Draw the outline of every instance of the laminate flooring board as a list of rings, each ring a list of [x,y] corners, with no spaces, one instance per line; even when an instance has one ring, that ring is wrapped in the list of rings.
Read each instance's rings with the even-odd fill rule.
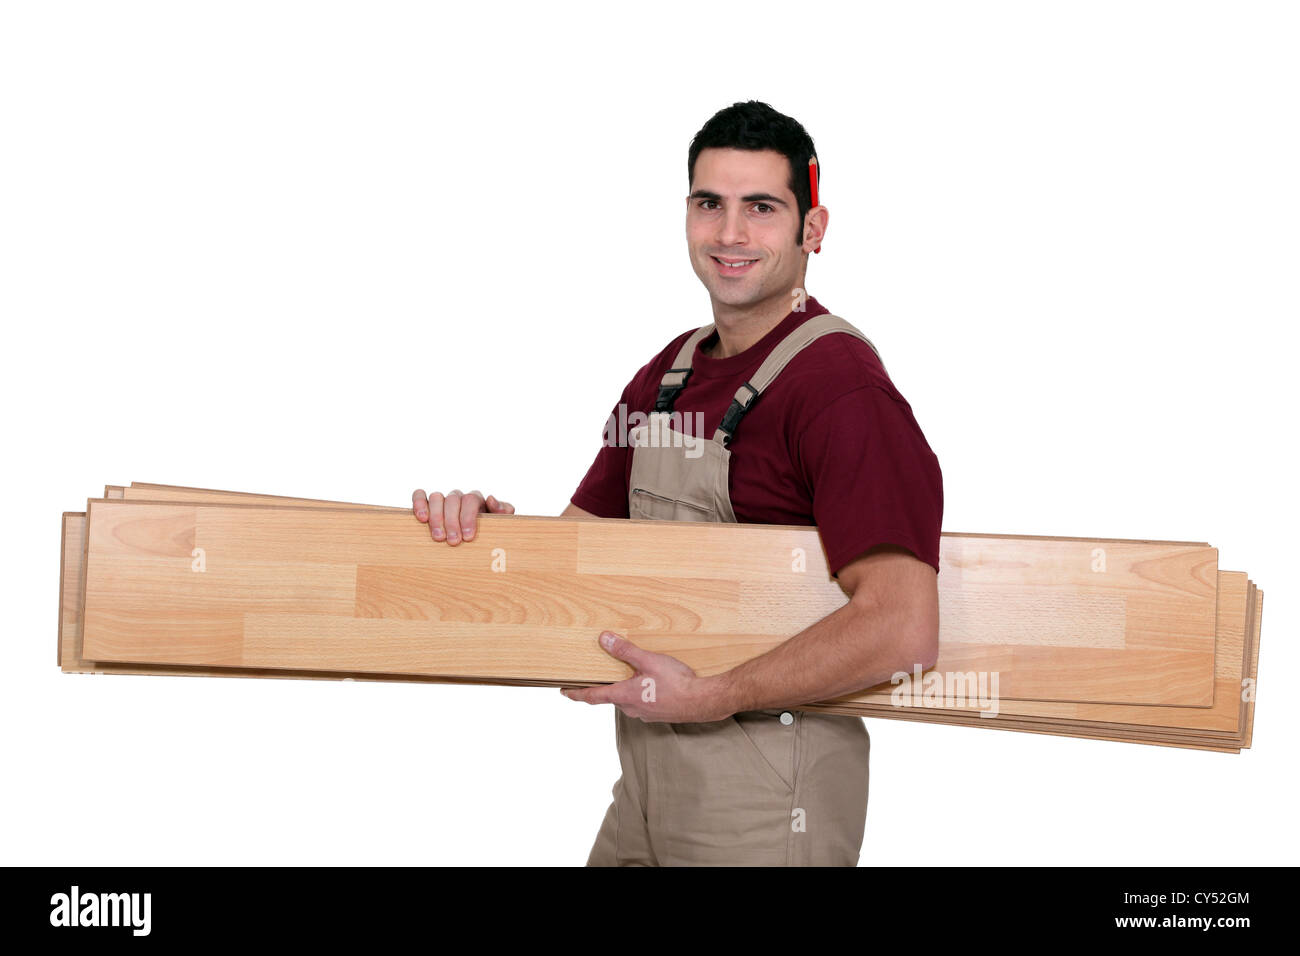
[[[1214,749],[1227,748],[1232,750],[1250,745],[1240,733],[1207,732],[1203,733],[1181,729],[1138,725],[1109,725],[1073,720],[1062,721],[1038,718],[1017,718],[1000,709],[995,716],[980,716],[972,712],[917,705],[886,708],[873,706],[861,715],[980,727],[1060,733],[1071,736],[1105,736],[1109,739],[1127,739],[1143,742],[1185,743],[1189,745],[1204,745]],[[1154,715],[1181,709],[1153,706],[1128,709]],[[1250,582],[1247,602],[1253,621],[1255,613],[1255,587]],[[1240,701],[1240,693],[1227,698],[1233,702]],[[806,709],[820,709],[816,704]]]
[[[85,513],[64,512],[62,516],[61,529],[59,603],[59,619],[57,635],[57,648],[56,663],[62,670],[65,657],[65,643],[71,639],[72,628],[79,627],[79,613],[77,607],[80,585],[79,573],[70,570],[71,556],[80,554],[82,537],[85,525]]]
[[[899,714],[886,719],[912,720],[916,722],[957,727],[972,727],[984,729],[1021,732],[1139,744],[1143,744],[1227,753],[1240,753],[1241,748],[1230,743],[1191,742],[1180,739],[1158,739],[1119,735],[1090,733],[1066,729],[1047,729],[1035,727],[1020,727],[992,722],[976,723],[964,722],[958,723],[915,715],[907,716]]]
[[[1179,542],[1153,544],[1113,539],[1048,539],[1017,536],[944,536],[945,573],[940,575],[940,596],[945,645],[937,670],[962,670],[974,659],[993,669],[989,655],[999,654],[1003,670],[1015,675],[1017,660],[1055,661],[1061,654],[1071,654],[1068,673],[1056,669],[1057,688],[1004,686],[1003,695],[1010,699],[1107,699],[1107,693],[1117,693],[1121,700],[1211,706],[1214,680],[1203,691],[1204,672],[1214,664],[1214,621],[1193,655],[1181,637],[1173,640],[1178,659],[1171,659],[1168,632],[1171,618],[1165,598],[1180,607],[1184,596],[1145,595],[1143,581],[1169,563],[1166,555],[1148,557],[1151,548],[1188,548]],[[791,609],[781,603],[791,599],[770,588],[772,578],[787,579],[790,567],[765,556],[756,563],[743,560],[756,552],[718,537],[709,526],[679,524],[680,551],[693,555],[688,567],[676,552],[661,547],[638,548],[635,534],[655,542],[662,536],[655,522],[600,522],[586,525],[580,532],[581,555],[592,557],[579,571],[596,570],[601,561],[633,562],[614,570],[656,573],[659,577],[694,573],[699,564],[743,569],[742,598],[751,616],[760,621]],[[994,559],[1010,545],[1021,561],[1030,548],[1035,550],[1028,568],[1014,568],[1005,577],[1038,571],[1057,588],[1039,579],[1027,585],[1017,579],[991,596],[992,582],[967,595],[955,583],[990,552]],[[1155,676],[1160,688],[1116,688],[1115,674],[1105,674],[1109,656],[1097,652],[1124,646],[1129,664]],[[839,607],[846,599],[837,586],[797,590],[800,620],[817,620]],[[810,576],[830,582],[814,529],[784,528],[811,539],[799,546]],[[1203,601],[1193,613],[1202,632],[1214,612],[1215,586],[1196,582]],[[970,622],[985,623],[999,635],[997,652],[986,645],[961,646],[972,638]],[[1109,593],[1096,588],[1096,546],[1105,544],[1111,572],[1127,570],[1130,575],[1104,573]],[[1062,587],[1057,579],[1060,566],[1080,565],[1087,556],[1088,575]],[[1217,551],[1192,543],[1191,551],[1217,566]],[[750,526],[733,536],[768,534],[773,529]],[[1109,686],[1089,692],[1088,681]],[[1138,594],[1116,594],[1127,586]],[[743,629],[756,630],[753,619]],[[1049,668],[1039,667],[1039,680]],[[1086,647],[1089,639],[1102,647]],[[1073,643],[1075,651],[1060,650]]]
[[[76,542],[84,526],[84,516],[72,514],[64,518],[64,561],[62,571],[60,642],[62,647],[67,648],[70,642],[70,624],[76,625],[75,614],[69,614],[68,609],[77,606],[69,598],[69,592],[77,589],[76,561],[68,561],[68,555],[76,553]],[[1205,746],[1200,746],[1202,742],[1190,737],[1176,738],[1172,741],[1157,739],[1143,740],[1137,735],[1117,730],[1118,736],[1105,736],[1084,727],[1057,729],[1037,727],[1004,721],[996,728],[1114,740],[1123,740],[1235,752],[1235,748],[1222,746],[1221,741],[1207,741]],[[236,676],[337,678],[343,675],[335,673],[216,669],[196,672],[212,676]],[[95,663],[88,666],[98,669],[108,668],[109,672],[181,674],[194,673],[193,669],[178,667],[145,670],[126,665]],[[422,680],[398,675],[369,675],[381,680]],[[1140,711],[1178,710],[1182,708],[1135,708]],[[1256,610],[1254,630],[1258,630],[1259,612]],[[433,679],[433,682],[458,682],[453,679],[445,680]],[[910,714],[899,719],[919,719]],[[227,494],[233,497],[264,497]],[[826,709],[811,704],[808,709]],[[926,722],[946,722],[940,718]],[[221,492],[206,492],[218,496]],[[358,675],[364,680],[368,675]],[[974,727],[982,724],[971,722]],[[408,509],[392,509],[404,512]],[[988,718],[977,718],[987,722]],[[1257,656],[1254,660],[1257,669]]]
[[[917,707],[858,714],[866,718],[897,719],[971,727],[1020,730],[1143,742],[1185,743],[1239,749],[1245,746],[1242,737],[1192,733],[1185,731],[1171,731],[1134,729],[1118,726],[1090,726],[1068,721],[1037,720],[1033,721],[1001,717],[984,719],[974,715],[937,712]],[[824,708],[819,705],[809,705],[799,709],[841,713],[841,708]]]
[[[1093,723],[1100,728],[1112,723],[1139,728],[1144,725],[1139,722],[1126,725],[1124,721],[1142,721],[1147,705],[1132,705],[1126,714],[1122,705],[1007,700],[1002,702],[1002,714],[1006,717],[1016,714],[1048,718],[1074,718],[1082,727]],[[1232,662],[1240,658],[1236,645],[1225,647],[1220,635],[1233,630],[1224,626],[1225,609],[1221,608],[1216,626],[1216,707],[1202,711],[1167,706],[1156,712],[1155,723],[1186,725],[1191,730],[1233,724],[1231,715],[1225,717],[1220,695],[1225,688],[1224,679],[1238,680],[1232,671]],[[213,500],[275,502],[321,507],[340,506],[340,502],[287,498],[255,494],[134,482],[127,496],[139,499],[155,493],[167,496],[168,500]],[[1094,543],[1115,541],[1133,543],[1124,539],[1100,539],[1071,538],[1062,540]],[[975,539],[1004,537],[993,535],[965,535]],[[1148,542],[1139,543],[1173,544],[1199,544],[1195,542]],[[1021,536],[1004,536],[1012,540],[1040,540]],[[888,699],[888,694],[878,694],[877,699]],[[348,507],[376,507],[363,504]],[[385,508],[404,512],[409,509]]]
[[[81,621],[82,582],[81,543],[84,538],[86,519],[83,513],[66,513],[64,519],[60,625],[59,632],[61,670],[67,673],[104,674],[148,676],[182,676],[343,680],[368,680],[390,682],[452,684],[483,684],[555,688],[556,684],[525,681],[423,677],[414,675],[392,675],[318,671],[272,670],[248,668],[192,668],[181,666],[128,664],[90,660],[83,657]]]
[[[1252,683],[1250,698],[1246,705],[1246,715],[1244,739],[1244,747],[1248,748],[1252,745],[1255,705],[1255,697],[1258,691],[1258,657],[1261,632],[1264,591],[1258,590],[1253,626],[1255,638],[1250,669],[1250,676]]]
[[[870,716],[993,729],[1016,730],[1138,742],[1159,743],[1236,751],[1249,746],[1249,741],[1240,734],[1232,735],[1212,733],[1199,734],[1191,731],[1156,727],[1087,724],[1082,722],[1008,718],[1001,713],[994,717],[982,717],[969,713],[946,711],[940,708],[914,707],[877,708],[861,716]],[[809,705],[801,709],[841,712],[842,705],[835,707]],[[1149,711],[1159,711],[1166,708],[1150,707]]]
[[[1244,619],[1234,627],[1233,613],[1243,617],[1245,574],[1240,572],[1219,572],[1215,651],[1216,683],[1215,704],[1211,709],[1170,706],[1099,704],[1048,701],[1002,700],[999,719],[1007,720],[1017,716],[1043,719],[1049,726],[1064,722],[1103,729],[1111,724],[1137,731],[1162,726],[1234,737],[1239,721],[1230,704],[1241,697],[1236,689],[1250,648],[1242,645],[1242,631],[1247,632]],[[321,500],[283,498],[239,492],[189,488],[134,482],[127,495],[140,499],[159,492],[172,500],[199,501],[273,501],[314,506],[333,506],[341,503]],[[890,699],[889,692],[844,697],[838,701],[851,706],[867,697],[873,702],[862,709],[864,715],[877,715]],[[1069,539],[1062,540],[1097,543],[1123,539]],[[950,712],[975,712],[979,705],[973,704]],[[1008,540],[1042,540],[1007,535]],[[973,538],[1000,538],[995,535],[967,535]],[[945,713],[949,710],[927,708],[927,713]],[[1181,545],[1189,542],[1140,542]],[[348,507],[375,508],[367,504]]]
[[[345,502],[329,499],[312,499],[219,489],[213,489],[133,481],[130,487],[143,490],[155,489],[184,495],[183,500],[213,501],[214,497],[239,499],[260,499],[256,503],[278,503],[288,505],[304,504],[323,505],[334,507],[356,507],[410,513],[410,505],[390,506]],[[1197,548],[1211,548],[1207,542],[1172,540],[1094,537],[1046,536],[961,532],[944,532],[944,535],[976,539],[987,538],[1008,540],[1081,542],[1163,545]]]
[[[86,654],[93,659],[210,666],[276,667],[563,681],[620,679],[630,671],[601,652],[583,628],[612,627],[648,649],[674,653],[703,673],[716,673],[764,651],[843,604],[846,596],[827,575],[815,529],[483,515],[479,540],[459,549],[436,546],[407,510],[346,509],[101,501],[89,504],[93,562],[87,572]],[[1000,640],[1003,609],[980,590],[1007,596],[1005,582],[1057,592],[1072,581],[1080,546],[1068,542],[1069,555],[1050,539],[987,537],[972,547],[959,540],[954,565],[970,593],[949,661],[1003,672],[1003,698],[1059,695],[1082,687],[1085,700],[1107,695],[1158,702],[1213,698],[1213,686],[1191,695],[1188,662],[1213,668],[1215,587],[1201,580],[1207,568],[1217,580],[1215,549],[1108,543],[1110,571],[1096,603],[1128,606],[1126,615],[1081,616],[1077,631],[1053,630],[1035,647],[978,644],[981,608],[991,640]],[[1178,638],[1176,633],[1209,609],[1209,637]],[[1065,681],[1060,668],[1091,663],[1086,676]],[[790,561],[797,548],[807,560],[807,573],[791,573]],[[204,549],[206,571],[190,570],[196,547]],[[490,568],[496,548],[509,564],[504,574]],[[1158,607],[1173,629],[1153,626]],[[1145,685],[1124,669],[1140,668]],[[1013,643],[1033,637],[1017,629]],[[1077,610],[1082,600],[1061,597]]]
[[[246,666],[556,680],[618,680],[631,672],[595,645],[596,616],[619,615],[616,624],[650,629],[645,646],[666,642],[703,672],[721,671],[779,642],[771,634],[735,634],[737,582],[703,578],[693,582],[689,594],[664,594],[655,584],[608,575],[575,576],[576,530],[573,520],[483,517],[483,539],[495,521],[509,572],[493,572],[491,549],[437,547],[411,515],[221,505],[199,507],[96,501],[90,504],[91,565],[86,579],[85,652],[91,659],[217,666]],[[193,572],[191,559],[197,547],[205,550],[206,570]],[[445,572],[441,579],[429,579],[431,560]]]
[[[196,489],[135,482],[128,491],[128,496],[137,499],[155,492],[166,496],[171,500],[192,500],[197,496],[211,497],[216,496],[224,500],[241,500],[245,501],[298,503],[320,507],[337,506],[335,502],[282,498],[238,492],[227,492],[208,489]],[[1060,539],[1069,542],[1081,542],[1130,544],[1135,543],[1121,539]],[[980,539],[998,539],[1003,536],[985,535],[968,535],[979,544],[983,543]],[[1004,540],[1040,541],[1045,540],[1024,536],[1006,536]],[[839,605],[833,604],[817,609],[821,617]],[[888,693],[874,695],[879,700],[888,700]],[[1162,544],[1182,545],[1188,542],[1156,542]],[[389,510],[409,513],[409,508],[394,509]],[[837,592],[835,599],[842,602],[843,598]],[[1143,545],[1148,542],[1136,542]]]
[[[883,712],[859,716],[907,720],[979,728],[1020,730],[1143,742],[1183,743],[1215,747],[1242,749],[1246,743],[1241,736],[1221,736],[1189,733],[1184,731],[1130,730],[1118,727],[1097,728],[1066,722],[1039,721],[1033,722],[1010,719],[982,719],[976,716],[930,713],[924,708],[898,708],[891,712]]]
[[[1106,708],[1115,716],[1123,715],[1133,722],[1109,724],[1073,718],[1066,722],[1072,727],[1086,729],[1109,729],[1113,732],[1168,735],[1203,738],[1208,741],[1223,741],[1248,747],[1240,728],[1244,726],[1246,707],[1240,691],[1241,683],[1237,681],[1223,683],[1215,708],[1222,720],[1201,721],[1199,727],[1187,728],[1180,725],[1191,722],[1206,713],[1195,709],[1154,706],[1124,708],[1120,707]],[[1019,706],[1016,702],[1005,702],[996,717],[982,717],[980,720],[1031,725],[1058,725],[1060,721],[1044,718],[1015,716],[1004,705]],[[1256,592],[1253,583],[1248,582],[1245,602],[1250,620],[1254,620]],[[946,714],[974,714],[973,708],[958,710],[924,707],[922,712],[938,716]],[[1245,620],[1237,625],[1238,617],[1234,612],[1224,625],[1234,624],[1236,630],[1253,639],[1253,633],[1245,630]],[[1218,725],[1232,722],[1238,729],[1232,730],[1211,729]],[[878,715],[887,715],[885,708],[873,704],[871,711]],[[1089,708],[1090,713],[1098,708]]]
[[[225,502],[233,504],[255,504],[350,510],[354,509],[401,513],[410,515],[412,510],[410,506],[404,508],[313,499],[295,498],[249,493],[185,488],[177,486],[151,485],[133,482],[130,487],[122,489],[123,494],[118,497],[136,501],[205,502]]]
[[[1253,609],[1253,586],[1243,572],[1220,571],[1219,588],[1216,652],[1216,690],[1214,706],[1207,708],[1006,700],[1000,701],[998,717],[985,719],[1027,718],[1032,720],[1069,721],[1080,726],[1112,724],[1133,729],[1163,727],[1237,738],[1245,713],[1241,698],[1241,681],[1253,643],[1253,627],[1248,631]],[[976,701],[925,710],[932,713],[977,713],[982,708]],[[874,700],[869,703],[850,696],[836,700],[856,699],[865,706],[864,713],[878,714],[896,707],[892,701]]]

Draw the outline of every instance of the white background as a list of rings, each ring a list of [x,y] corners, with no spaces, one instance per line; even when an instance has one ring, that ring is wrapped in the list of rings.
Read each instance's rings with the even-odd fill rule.
[[[553,690],[286,681],[61,676],[55,665],[60,516],[110,484],[148,481],[403,505],[414,486],[482,488],[539,515],[561,511],[598,448],[605,416],[628,378],[673,336],[712,319],[684,248],[687,143],[710,114],[739,99],[761,98],[807,125],[823,161],[830,234],[809,272],[809,291],[872,336],[942,463],[946,531],[1208,540],[1266,591],[1254,749],[1239,755],[873,720],[871,799],[862,864],[1296,863],[1295,549],[1296,265],[1300,258],[1297,15],[1287,3],[1148,3],[472,5],[226,3],[5,4],[0,19],[0,298],[4,321],[6,683],[0,694],[0,860],[35,864],[584,863],[617,774],[611,711],[570,702]]]

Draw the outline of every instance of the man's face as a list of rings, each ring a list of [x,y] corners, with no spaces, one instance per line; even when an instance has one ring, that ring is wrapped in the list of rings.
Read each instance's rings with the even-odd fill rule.
[[[772,150],[709,149],[702,150],[697,158],[686,217],[688,248],[694,270],[715,300],[736,307],[745,307],[779,295],[789,302],[792,289],[801,284],[805,255],[800,242],[802,230],[795,197],[789,188],[790,166],[785,156]]]

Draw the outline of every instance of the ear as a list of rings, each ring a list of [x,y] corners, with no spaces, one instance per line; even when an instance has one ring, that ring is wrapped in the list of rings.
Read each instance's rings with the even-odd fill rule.
[[[809,210],[805,218],[801,249],[804,254],[810,254],[821,246],[826,232],[829,216],[829,211],[825,206],[819,205]]]

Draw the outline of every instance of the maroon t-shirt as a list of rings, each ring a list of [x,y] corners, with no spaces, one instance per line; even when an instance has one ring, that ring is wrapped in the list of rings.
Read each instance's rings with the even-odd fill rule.
[[[938,571],[943,498],[941,469],[906,401],[897,390],[871,347],[854,336],[838,333],[821,336],[793,358],[749,409],[730,441],[729,494],[738,522],[817,526],[833,573],[876,545],[888,543],[906,548]],[[703,436],[709,440],[739,387],[752,378],[761,363],[784,337],[809,318],[829,311],[810,297],[803,312],[793,312],[759,341],[739,355],[723,358],[705,358],[696,347],[691,378],[674,403],[674,410],[694,422],[693,413],[703,412]],[[571,500],[573,504],[599,517],[627,518],[632,448],[604,445]],[[690,331],[682,333],[634,376],[619,398],[627,413],[652,411],[661,380]],[[717,341],[716,332],[700,345],[709,347]]]

